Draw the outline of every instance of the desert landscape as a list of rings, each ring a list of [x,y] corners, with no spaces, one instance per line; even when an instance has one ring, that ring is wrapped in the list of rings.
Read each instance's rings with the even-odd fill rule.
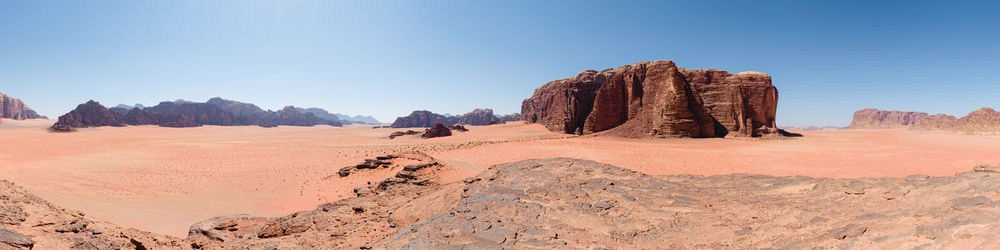
[[[0,44],[0,172],[0,249],[850,249],[1000,249],[1000,112],[995,111],[997,83],[982,72],[996,72],[996,34],[986,32],[998,21],[992,4],[919,3],[743,2],[701,3],[646,1],[605,3],[517,2],[396,2],[278,1],[116,2],[95,1],[86,3],[0,3]]]

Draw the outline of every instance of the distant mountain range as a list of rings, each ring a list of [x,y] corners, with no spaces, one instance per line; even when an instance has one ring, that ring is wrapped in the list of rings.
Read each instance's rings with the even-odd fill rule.
[[[214,97],[203,103],[193,102],[184,100],[164,101],[153,107],[145,107],[140,104],[132,105],[119,105],[111,108],[107,108],[93,100],[77,106],[74,110],[60,117],[57,123],[52,126],[52,131],[71,131],[75,128],[109,126],[142,125],[156,125],[164,127],[193,127],[205,125],[234,126],[254,125],[264,127],[272,127],[281,125],[294,126],[310,126],[323,124],[340,127],[343,123],[335,116],[330,114],[324,110],[316,108],[304,109],[288,106],[279,111],[264,110],[253,104]]]
[[[383,122],[378,121],[378,120],[371,116],[366,116],[358,115],[352,116],[344,114],[338,113],[332,114],[336,116],[341,120],[344,121],[348,121],[353,123],[370,124],[380,124]]]

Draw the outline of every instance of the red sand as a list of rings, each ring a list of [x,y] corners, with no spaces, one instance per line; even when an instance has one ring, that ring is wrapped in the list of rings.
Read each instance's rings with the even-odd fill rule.
[[[479,127],[470,125],[470,131],[443,138],[427,139],[410,136],[390,140],[385,137],[396,129],[372,129],[366,126],[330,127],[280,127],[276,128],[207,126],[198,128],[163,128],[150,126],[82,129],[75,133],[49,133],[43,129],[53,121],[22,121],[4,120],[0,127],[3,148],[0,152],[0,177],[24,186],[31,192],[60,206],[85,212],[92,216],[118,224],[183,237],[192,223],[214,216],[238,213],[273,216],[313,208],[320,203],[348,197],[355,185],[388,177],[394,171],[386,169],[325,179],[341,168],[375,156],[410,150],[421,150],[458,169],[444,177],[449,181],[471,176],[494,164],[533,158],[572,157],[595,160],[651,174],[703,174],[748,173],[778,175],[804,175],[818,177],[858,177],[903,176],[914,174],[947,175],[968,171],[979,163],[1000,163],[1000,137],[962,135],[953,133],[899,130],[854,130],[805,132],[805,137],[790,140],[756,141],[720,139],[628,139],[586,136],[576,137],[552,133],[537,125],[510,124]]]

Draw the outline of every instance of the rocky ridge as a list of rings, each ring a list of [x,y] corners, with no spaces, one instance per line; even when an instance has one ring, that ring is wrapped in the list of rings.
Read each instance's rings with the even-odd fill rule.
[[[172,102],[168,101],[162,102],[153,107],[141,108],[134,107],[129,110],[119,107],[107,108],[97,102],[92,100],[80,105],[75,109],[64,115],[52,126],[51,130],[61,132],[71,131],[75,128],[110,126],[141,125],[156,125],[164,127],[195,127],[205,125],[234,126],[241,126],[254,125],[264,127],[272,127],[281,125],[296,126],[311,126],[324,124],[334,126],[341,126],[340,121],[332,121],[319,118],[311,113],[302,113],[292,106],[288,106],[278,111],[266,111],[252,104],[227,100],[216,97],[205,103],[192,102],[180,100]]]
[[[390,127],[395,128],[430,127],[436,126],[434,124],[440,123],[446,126],[457,125],[489,125],[520,120],[520,115],[517,113],[497,117],[494,113],[492,109],[481,109],[477,108],[468,113],[456,116],[448,116],[434,113],[429,111],[423,110],[414,111],[410,115],[403,117],[398,117]]]
[[[781,134],[775,123],[778,93],[767,74],[752,71],[735,74],[719,70],[686,69],[678,67],[671,61],[655,61],[638,63],[601,71],[587,70],[573,77],[551,81],[535,90],[534,94],[522,103],[521,118],[530,123],[539,123],[554,131],[581,134],[602,132],[612,135],[628,137],[711,137],[776,135]]]
[[[993,135],[1000,134],[1000,112],[988,107],[986,107],[971,112],[960,118],[943,114],[929,115],[923,112],[891,111],[877,110],[872,108],[860,110],[855,112],[851,125],[847,128],[856,129],[874,129],[905,128],[923,130],[948,130],[970,134],[989,135]]]

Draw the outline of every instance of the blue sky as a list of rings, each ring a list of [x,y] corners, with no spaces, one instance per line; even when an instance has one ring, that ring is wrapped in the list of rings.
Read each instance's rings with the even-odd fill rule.
[[[0,1],[0,91],[19,98],[39,112],[54,118],[92,98],[106,105],[141,103],[151,105],[163,100],[183,99],[201,101],[216,96],[254,103],[271,110],[285,106],[320,107],[335,112],[372,115],[385,122],[420,108],[453,115],[481,107],[493,108],[499,113],[519,112],[521,101],[544,83],[589,69],[602,69],[642,61],[668,59],[685,68],[715,68],[735,72],[753,70],[769,73],[779,90],[778,125],[847,125],[854,110],[869,107],[961,115],[984,106],[999,107],[1000,80],[992,74],[1000,72],[1000,6],[994,2],[948,1],[546,1],[181,1]]]

